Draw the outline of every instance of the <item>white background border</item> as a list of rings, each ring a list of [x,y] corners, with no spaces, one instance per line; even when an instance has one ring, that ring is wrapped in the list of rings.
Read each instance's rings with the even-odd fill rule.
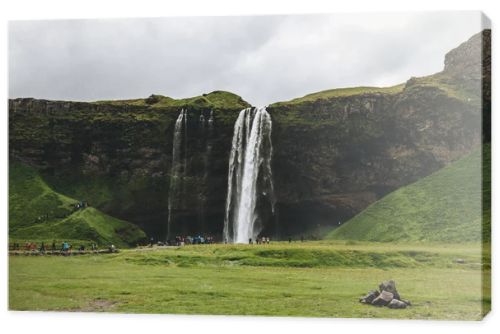
[[[476,332],[498,332],[500,327],[499,294],[497,286],[493,284],[493,311],[481,322],[417,321],[393,320],[288,318],[201,316],[191,316],[65,313],[45,312],[7,312],[7,260],[8,183],[7,172],[8,143],[7,136],[8,125],[7,106],[8,77],[7,54],[7,21],[17,19],[95,18],[209,15],[299,14],[308,13],[367,12],[419,10],[481,10],[491,19],[493,31],[493,87],[498,77],[495,65],[498,53],[495,23],[500,20],[500,1],[474,0],[416,0],[411,2],[403,0],[357,0],[333,1],[309,0],[305,1],[289,0],[204,0],[177,0],[167,1],[143,0],[139,1],[125,0],[107,1],[89,0],[1,0],[0,5],[0,72],[2,76],[0,80],[1,143],[0,150],[0,195],[2,242],[0,248],[0,330],[4,333],[75,333],[167,333],[172,332],[235,333],[307,333],[344,332],[351,333],[359,331],[366,333],[433,333],[452,330],[454,334]],[[499,183],[496,177],[500,171],[500,166],[497,160],[500,149],[498,136],[492,131],[493,195],[493,282],[497,277],[499,264],[498,249],[499,241],[497,224],[498,216],[496,191]],[[498,90],[493,89],[493,110],[497,110]],[[499,120],[493,112],[493,129],[499,129]]]

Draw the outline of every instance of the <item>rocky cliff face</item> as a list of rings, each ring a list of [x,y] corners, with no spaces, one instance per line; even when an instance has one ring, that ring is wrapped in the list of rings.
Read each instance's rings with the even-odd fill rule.
[[[110,101],[94,103],[17,99],[9,101],[10,157],[36,167],[42,172],[48,182],[58,191],[86,201],[109,214],[137,224],[152,236],[162,239],[166,237],[167,208],[172,152],[173,128],[181,109],[188,109],[186,144],[187,169],[181,185],[181,200],[177,201],[173,212],[175,233],[222,231],[228,158],[234,122],[240,110],[250,105],[236,95],[224,92],[215,92],[204,96],[183,100],[174,100],[156,95],[144,100]],[[213,110],[213,133],[209,133],[207,123]],[[207,143],[211,144],[211,150],[207,153]]]
[[[388,192],[431,173],[480,145],[482,132],[481,112],[488,113],[488,103],[481,105],[482,87],[486,84],[484,67],[477,60],[477,43],[486,46],[482,59],[489,65],[488,32],[473,38],[448,54],[443,72],[428,77],[411,79],[403,85],[384,89],[362,87],[322,92],[287,102],[275,103],[268,108],[273,120],[273,170],[278,211],[275,216],[268,219],[266,232],[283,236],[304,231],[319,225],[332,225],[345,221]],[[147,99],[96,102],[92,103],[19,99],[9,100],[9,126],[10,158],[35,166],[57,191],[85,200],[107,213],[137,224],[151,235],[164,239],[166,232],[167,210],[174,123],[182,108],[188,109],[186,169],[181,188],[181,195],[174,209],[173,233],[212,233],[219,236],[222,230],[227,182],[228,159],[234,122],[240,110],[249,105],[239,97],[227,92],[214,93],[181,101],[154,95]],[[207,120],[213,109],[214,131],[209,132],[201,119]]]
[[[477,108],[448,95],[436,87],[423,87],[409,83],[400,94],[365,94],[301,104],[297,106],[279,105],[270,109],[276,121],[275,138],[274,172],[281,226],[288,228],[281,233],[298,233],[305,221],[315,224],[328,224],[345,221],[385,194],[435,171],[478,146],[481,140],[481,126]],[[299,111],[301,119],[311,119],[312,124],[288,125],[286,120],[289,107]]]

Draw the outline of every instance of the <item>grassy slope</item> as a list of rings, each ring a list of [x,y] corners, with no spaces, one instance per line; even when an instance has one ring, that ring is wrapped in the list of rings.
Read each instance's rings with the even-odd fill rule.
[[[439,90],[444,93],[449,97],[454,98],[472,104],[478,105],[480,98],[476,93],[468,91],[462,87],[455,85],[448,75],[442,72],[431,75],[422,77],[414,77],[407,82],[392,86],[386,87],[376,87],[364,86],[332,89],[313,93],[288,101],[278,102],[271,105],[276,106],[287,105],[291,106],[303,103],[312,102],[319,100],[328,100],[345,97],[369,94],[387,94],[392,95],[402,93],[406,90],[421,87],[434,88]]]
[[[300,98],[298,98],[285,102],[279,102],[274,105],[287,104],[299,104],[299,103],[315,101],[319,99],[328,99],[340,97],[344,97],[357,95],[370,94],[380,93],[387,94],[394,94],[402,92],[404,88],[405,84],[399,84],[399,85],[388,87],[366,87],[362,86],[358,87],[341,88],[322,91],[306,95]]]
[[[63,310],[159,313],[279,315],[334,317],[366,317],[436,319],[479,319],[489,307],[490,300],[481,296],[480,246],[470,245],[397,245],[365,243],[325,242],[297,242],[266,245],[211,245],[189,246],[173,249],[147,249],[127,250],[115,255],[68,257],[10,257],[9,284],[9,308],[17,310]],[[387,279],[395,279],[402,297],[412,300],[413,306],[405,310],[393,310],[362,305],[358,301],[359,297],[377,286],[379,282]],[[455,258],[465,259],[465,264],[456,263]]]
[[[215,91],[210,93],[199,96],[181,99],[173,99],[173,98],[160,95],[152,95],[148,98],[144,99],[117,100],[105,101],[100,101],[94,102],[100,104],[128,105],[143,106],[151,105],[153,108],[176,107],[187,107],[191,106],[194,107],[209,108],[242,109],[249,106],[240,96],[226,91]]]
[[[145,233],[134,225],[107,215],[92,207],[73,212],[73,207],[77,200],[63,195],[52,190],[34,169],[20,163],[11,163],[9,173],[9,239],[14,240],[24,240],[49,242],[55,239],[64,239],[76,241],[94,241],[100,244],[114,243],[118,246],[132,245],[137,241],[145,237]],[[48,218],[44,217],[48,214]]]
[[[365,210],[343,225],[329,234],[327,238],[334,239],[345,239],[379,241],[429,241],[452,242],[475,242],[480,241],[482,237],[489,239],[489,229],[490,223],[487,218],[484,222],[484,236],[482,227],[481,196],[482,191],[489,197],[489,181],[481,190],[481,152],[478,150],[471,154],[429,176],[422,179],[410,185],[397,190],[371,205]],[[489,160],[489,150],[485,149],[485,160]],[[489,180],[490,175],[485,174],[485,180]]]
[[[252,106],[238,95],[225,91],[214,91],[210,93],[198,96],[181,99],[175,99],[170,97],[159,95],[152,95],[147,98],[124,100],[119,100],[97,101],[92,103],[104,105],[119,106],[128,106],[143,107],[142,113],[135,111],[128,116],[135,120],[162,120],[161,114],[165,111],[169,111],[175,113],[176,117],[169,121],[174,123],[177,115],[181,108],[204,110],[215,110],[217,123],[233,126],[238,112],[243,109]]]

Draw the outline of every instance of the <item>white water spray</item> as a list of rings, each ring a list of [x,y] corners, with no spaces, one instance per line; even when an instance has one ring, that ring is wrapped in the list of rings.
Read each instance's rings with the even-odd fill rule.
[[[270,116],[265,108],[248,108],[241,111],[234,127],[233,137],[229,163],[228,182],[228,188],[223,236],[226,241],[238,243],[247,243],[250,238],[254,239],[260,233],[262,226],[257,208],[258,203],[262,198],[270,201],[272,211],[274,211],[274,195],[271,168],[272,146],[271,138],[272,122]]]

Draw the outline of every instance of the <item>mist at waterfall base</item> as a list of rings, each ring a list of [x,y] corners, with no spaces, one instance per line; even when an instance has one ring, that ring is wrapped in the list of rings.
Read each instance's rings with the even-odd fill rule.
[[[272,148],[271,134],[272,128],[271,118],[266,109],[262,108],[248,108],[241,111],[235,123],[229,160],[227,196],[223,236],[225,242],[246,243],[251,239],[255,240],[263,227],[262,217],[259,209],[263,207],[260,202],[267,201],[270,205],[271,213],[274,214],[274,193],[271,168]]]

